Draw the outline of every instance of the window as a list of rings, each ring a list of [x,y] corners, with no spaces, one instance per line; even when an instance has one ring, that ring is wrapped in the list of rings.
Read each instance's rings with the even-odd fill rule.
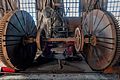
[[[120,24],[120,7],[119,3],[120,5],[120,0],[108,0],[107,11],[110,11],[116,18],[119,22],[119,26]]]
[[[36,24],[36,7],[35,9],[36,5],[36,0],[20,0],[20,9],[23,10],[28,11],[26,12],[30,13],[33,18]]]
[[[80,4],[80,0],[63,0],[64,5],[65,15],[67,17],[79,17],[80,15],[80,6],[79,8]]]

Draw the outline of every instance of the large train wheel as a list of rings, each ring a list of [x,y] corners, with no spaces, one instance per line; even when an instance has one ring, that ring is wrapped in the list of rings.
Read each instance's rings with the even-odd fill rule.
[[[83,26],[85,42],[84,49],[84,53],[86,60],[90,66],[93,70],[103,70],[110,66],[111,65],[113,65],[118,59],[120,53],[119,48],[120,50],[120,36],[119,34],[120,32],[118,24],[114,17],[108,12],[97,9],[93,10],[87,14],[85,18],[81,21],[83,21],[83,25],[81,26]]]
[[[34,22],[33,18],[25,11],[13,11],[15,12],[10,12],[5,15],[0,22],[0,57],[2,61],[5,65],[14,69],[23,70],[30,66],[34,59],[36,52],[36,48],[37,50],[36,45],[35,39],[36,37],[37,29]]]

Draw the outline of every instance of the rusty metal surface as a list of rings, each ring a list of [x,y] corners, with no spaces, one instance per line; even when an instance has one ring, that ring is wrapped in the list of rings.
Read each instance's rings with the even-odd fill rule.
[[[67,38],[49,38],[45,41],[52,42],[69,42],[73,41],[74,43],[75,39],[75,38],[70,37],[72,38],[69,37]]]
[[[119,40],[119,27],[117,22],[112,15],[108,12],[97,9],[95,9],[93,10],[87,14],[85,18],[84,17],[83,22],[84,36],[85,34],[86,38],[89,38],[89,44],[85,44],[84,51],[86,54],[86,59],[88,63],[93,70],[100,70],[105,69],[112,64],[114,64],[114,61],[117,61],[116,57],[117,59],[119,56],[119,47],[120,49]],[[94,36],[95,38],[93,39],[92,37]]]

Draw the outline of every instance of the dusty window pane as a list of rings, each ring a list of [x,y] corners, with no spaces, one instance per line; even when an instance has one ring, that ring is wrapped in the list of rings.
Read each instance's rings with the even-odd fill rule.
[[[107,11],[111,12],[116,18],[118,21],[120,26],[120,7],[119,3],[120,5],[120,0],[108,0],[107,9]]]
[[[36,7],[35,9],[36,3],[35,5],[36,1],[37,0],[20,0],[20,9],[23,10],[24,10],[30,13],[33,18],[36,24]]]
[[[79,17],[80,11],[79,10],[80,6],[79,8],[80,2],[80,0],[63,0],[65,13],[66,15],[66,17]]]

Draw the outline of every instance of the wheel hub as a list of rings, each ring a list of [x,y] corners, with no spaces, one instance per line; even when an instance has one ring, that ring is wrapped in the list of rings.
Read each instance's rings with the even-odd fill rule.
[[[32,36],[27,36],[23,37],[23,38],[22,42],[23,40],[23,45],[31,44],[36,42],[36,39]]]
[[[85,35],[85,43],[87,44],[91,44],[92,46],[96,46],[97,42],[97,39],[95,35]]]

